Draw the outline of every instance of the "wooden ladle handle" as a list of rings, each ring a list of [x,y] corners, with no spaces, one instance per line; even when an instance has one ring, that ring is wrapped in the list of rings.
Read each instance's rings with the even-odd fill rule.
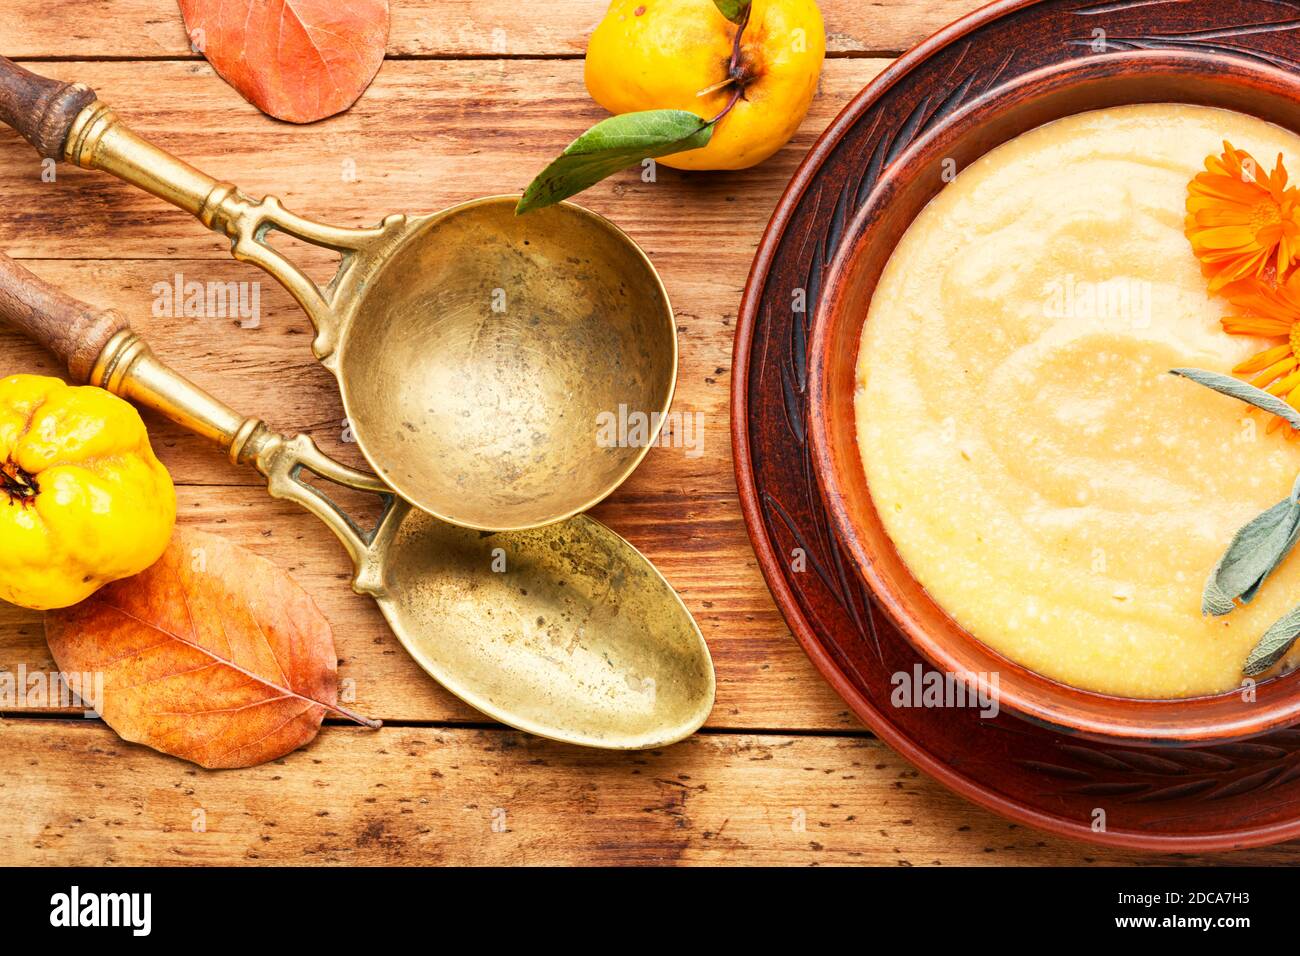
[[[127,320],[116,311],[96,309],[66,294],[38,277],[0,252],[0,321],[9,324],[52,352],[65,362],[73,378],[78,382],[88,382],[96,360],[114,335],[129,326]]]
[[[114,310],[97,310],[43,281],[0,252],[0,322],[10,324],[66,361],[75,381],[89,382],[158,412],[186,428],[219,443],[230,452],[232,460],[253,460],[259,447],[273,435],[258,419],[242,416],[159,360],[144,341],[130,331],[126,319]]]
[[[95,100],[95,93],[84,85],[54,80],[34,74],[0,55],[0,120],[15,129],[45,157],[60,160],[64,159],[64,148],[74,121],[83,108]]]

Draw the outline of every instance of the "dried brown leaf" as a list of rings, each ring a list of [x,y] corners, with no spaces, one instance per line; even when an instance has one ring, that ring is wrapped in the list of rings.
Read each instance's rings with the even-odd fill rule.
[[[309,123],[347,110],[366,89],[382,64],[388,37],[390,18],[388,0],[178,0],[193,45],[202,52],[219,74],[260,110],[276,118],[297,123]]]
[[[336,658],[330,625],[307,593],[273,563],[209,533],[179,527],[161,560],[140,575],[111,584],[80,604],[46,615],[46,634],[54,658],[63,674],[102,675],[102,698],[94,702],[106,722],[122,737],[210,768],[246,767],[275,759],[313,740],[327,711],[351,715],[337,706]]]

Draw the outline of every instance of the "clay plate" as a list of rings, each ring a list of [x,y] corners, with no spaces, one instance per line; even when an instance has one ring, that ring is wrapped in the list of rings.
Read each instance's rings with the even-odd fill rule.
[[[1294,9],[1268,0],[1002,0],[952,25],[902,57],[853,100],[814,146],[782,198],[759,248],[741,307],[736,340],[732,414],[737,477],[749,532],[767,580],[791,628],[817,667],[868,726],[903,755],[959,793],[1011,818],[1075,838],[1114,845],[1178,851],[1242,848],[1300,836],[1300,730],[1281,730],[1248,741],[1178,748],[1144,749],[1080,739],[1009,715],[983,721],[974,709],[895,708],[889,703],[892,674],[929,666],[871,598],[821,501],[809,441],[809,324],[826,289],[830,262],[886,169],[918,140],[935,131],[953,112],[999,94],[1031,74],[1079,58],[1120,58],[1142,50],[1219,56],[1300,73],[1295,54],[1300,28]],[[797,289],[806,290],[806,309],[792,310]],[[1104,31],[1106,50],[1097,52],[1098,31]]]

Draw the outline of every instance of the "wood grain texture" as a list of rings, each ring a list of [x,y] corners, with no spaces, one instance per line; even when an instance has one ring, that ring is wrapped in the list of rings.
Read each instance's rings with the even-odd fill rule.
[[[487,194],[519,192],[567,143],[606,114],[585,92],[580,61],[388,61],[365,96],[344,115],[305,127],[280,123],[257,112],[200,63],[61,62],[40,64],[41,71],[61,80],[76,77],[90,85],[133,129],[209,174],[236,184],[253,197],[273,192],[293,211],[337,225],[372,225],[391,212],[425,213]],[[622,172],[582,194],[582,204],[612,218],[632,235],[661,267],[670,293],[688,315],[697,307],[690,295],[705,279],[735,308],[754,249],[777,198],[812,142],[846,102],[886,66],[883,58],[829,62],[809,116],[792,142],[761,166],[734,173],[686,173],[659,166],[654,182],[642,182],[640,168]],[[9,130],[0,129],[0,233],[15,258],[228,258],[229,243],[159,200],[99,172],[60,166],[53,183],[35,152]],[[692,230],[682,230],[684,211],[690,210]],[[246,265],[250,279],[263,275]]]
[[[649,555],[676,587],[700,623],[717,662],[719,693],[710,727],[848,731],[861,726],[820,678],[790,636],[757,571],[735,500],[727,422],[731,335],[744,275],[777,193],[818,130],[885,61],[849,60],[831,63],[812,114],[794,143],[761,168],[733,176],[686,175],[661,168],[657,184],[627,174],[584,195],[583,203],[611,217],[642,243],[659,267],[677,309],[681,362],[675,410],[702,416],[704,445],[699,455],[679,446],[655,449],[630,480],[595,513]],[[255,192],[277,191],[295,207],[342,222],[373,222],[386,211],[432,209],[482,193],[520,188],[556,146],[550,101],[572,102],[575,130],[601,115],[582,89],[580,64],[538,60],[521,63],[389,63],[355,109],[332,121],[293,130],[259,115],[196,63],[151,63],[147,77],[126,63],[42,64],[47,72],[87,77],[136,127],[200,165]],[[12,134],[0,130],[0,192],[21,197],[0,207],[0,236],[14,254],[47,257],[24,263],[45,278],[95,305],[119,309],[173,366],[245,414],[261,415],[283,430],[306,430],[331,456],[363,466],[354,444],[345,443],[342,408],[331,375],[310,357],[308,322],[284,291],[256,269],[229,260],[227,244],[184,215],[101,174],[61,168],[56,183],[42,182],[35,154]],[[147,414],[158,453],[181,487],[182,519],[226,533],[286,566],[321,603],[335,628],[343,680],[354,680],[359,709],[382,719],[434,721],[482,720],[428,679],[403,653],[368,600],[350,593],[346,558],[320,523],[291,506],[267,499],[255,472],[235,468],[202,440]],[[186,281],[258,283],[259,327],[242,328],[238,316],[189,318],[167,313],[158,288]],[[0,663],[38,667],[48,660],[34,615],[15,611],[0,619]],[[24,370],[58,374],[55,360],[9,331],[2,331],[0,375]],[[696,204],[698,229],[681,229],[682,202]],[[346,158],[353,157],[362,179],[346,184],[338,175]],[[162,105],[154,91],[161,74],[177,93]],[[471,110],[457,90],[476,98]]]
[[[663,751],[624,755],[579,751],[501,730],[456,726],[482,718],[439,689],[405,655],[370,602],[350,592],[348,560],[316,519],[261,492],[256,475],[238,470],[198,439],[147,415],[157,448],[178,480],[182,522],[219,533],[276,561],[312,593],[334,626],[345,696],[356,709],[389,720],[449,725],[388,727],[376,733],[330,724],[308,750],[254,770],[211,774],[121,741],[96,720],[0,719],[0,863],[765,863],[984,864],[1197,863],[1204,859],[1129,855],[1054,839],[1006,822],[950,794],[869,736],[812,668],[789,634],[756,568],[736,502],[727,425],[732,339],[738,302],[753,251],[781,191],[818,132],[888,61],[870,56],[904,49],[983,0],[822,0],[831,52],[818,97],[796,140],[760,168],[724,177],[660,169],[655,184],[625,173],[583,195],[582,202],[628,229],[660,267],[677,310],[682,360],[676,409],[704,415],[704,454],[661,447],[597,514],[648,554],[682,594],[708,638],[718,669],[718,702],[709,726],[769,731],[755,735],[710,732]],[[342,223],[369,224],[391,211],[429,211],[473,196],[520,189],[562,145],[603,115],[584,93],[580,58],[605,0],[555,0],[543,16],[517,17],[521,5],[497,0],[403,0],[395,3],[388,62],[353,111],[307,128],[291,128],[257,114],[191,53],[172,0],[8,0],[0,24],[0,53],[42,59],[41,72],[91,83],[141,132],[252,193],[277,192],[296,210]],[[168,360],[241,410],[311,434],[333,456],[358,464],[356,447],[344,441],[341,407],[328,374],[310,358],[307,322],[282,291],[253,268],[229,261],[225,242],[155,200],[97,174],[62,168],[49,183],[35,153],[7,130],[0,135],[0,248],[25,258],[33,270],[97,306],[119,308]],[[261,323],[244,329],[237,318],[154,314],[157,287],[177,277],[201,282],[260,281]],[[0,605],[0,670],[52,668],[38,615]],[[53,357],[3,331],[0,371],[58,371]],[[1297,862],[1299,844],[1210,858],[1214,862]],[[772,730],[840,731],[842,736],[784,736]],[[492,831],[496,809],[504,810],[505,832]]]
[[[748,551],[748,541],[733,499],[717,498],[666,505],[657,501],[615,501],[596,513],[650,557],[682,596],[709,642],[719,682],[711,727],[860,730],[862,726],[818,675],[789,634],[774,607]],[[405,653],[371,600],[352,592],[350,561],[325,526],[304,511],[247,486],[178,486],[178,520],[187,526],[217,533],[276,562],[311,594],[333,626],[343,701],[349,708],[383,720],[481,723],[486,719],[435,684]],[[39,613],[0,604],[0,671],[54,672]],[[41,712],[45,704],[12,708],[8,712]]]
[[[519,56],[580,57],[584,53],[588,36],[607,10],[608,0],[550,0],[541,12],[509,0],[396,0],[392,4],[392,27],[388,47],[389,57],[474,57]],[[198,57],[190,50],[186,33],[173,0],[103,0],[89,5],[81,0],[6,0],[4,17],[0,24],[0,51],[11,57],[110,57],[121,58]],[[818,0],[826,23],[829,55],[902,52],[950,21],[982,5],[981,0]]]
[[[959,799],[919,773],[877,741],[867,739],[709,734],[663,750],[624,754],[583,751],[505,731],[390,727],[377,732],[327,725],[309,748],[264,766],[240,772],[206,772],[120,741],[98,722],[22,720],[0,724],[0,836],[7,863],[96,865],[309,864],[613,865],[620,864],[845,865],[1054,864],[1300,862],[1300,845],[1211,857],[1156,857],[1070,843],[1009,823]]]

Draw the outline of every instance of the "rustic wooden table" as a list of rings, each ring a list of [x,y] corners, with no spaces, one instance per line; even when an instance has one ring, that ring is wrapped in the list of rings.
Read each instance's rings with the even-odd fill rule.
[[[283,565],[313,594],[334,625],[342,678],[355,692],[354,708],[386,721],[379,732],[331,722],[311,747],[254,770],[209,772],[121,741],[100,722],[48,708],[10,709],[0,721],[0,862],[57,864],[276,863],[413,864],[1029,864],[1297,862],[1300,844],[1212,857],[1159,857],[1076,844],[1009,823],[947,792],[872,737],[814,671],[773,605],[750,549],[736,499],[728,433],[730,360],[736,311],[752,254],[781,190],[813,140],[845,103],[898,53],[976,5],[976,0],[822,0],[831,50],[815,105],[795,141],[758,169],[726,175],[684,175],[661,167],[656,184],[628,172],[586,193],[581,201],[625,227],[659,266],[677,310],[682,358],[676,410],[704,415],[704,453],[660,447],[597,515],[647,553],[680,592],[704,630],[717,665],[718,701],[706,730],[662,751],[613,755],[554,745],[491,724],[435,685],[404,653],[370,601],[350,592],[348,558],[315,518],[266,496],[254,473],[237,469],[204,442],[150,415],[156,448],[178,482],[181,521],[225,535]],[[559,148],[603,114],[584,92],[581,63],[587,37],[604,12],[606,0],[552,0],[542,13],[512,0],[394,0],[389,56],[372,87],[350,112],[310,127],[293,127],[261,116],[191,53],[174,0],[6,0],[0,20],[0,52],[59,77],[87,82],[142,132],[205,170],[330,222],[371,224],[390,211],[430,211],[477,195],[518,191]],[[310,357],[308,322],[277,285],[229,258],[226,244],[173,209],[102,175],[61,168],[52,183],[33,151],[6,130],[0,133],[0,247],[77,296],[122,310],[172,364],[241,410],[311,434],[327,452],[359,465],[331,377]],[[249,328],[236,317],[187,317],[159,292],[177,282],[257,283],[261,321]],[[0,606],[0,671],[52,672],[39,614]],[[49,354],[0,332],[1,373],[60,371]]]

